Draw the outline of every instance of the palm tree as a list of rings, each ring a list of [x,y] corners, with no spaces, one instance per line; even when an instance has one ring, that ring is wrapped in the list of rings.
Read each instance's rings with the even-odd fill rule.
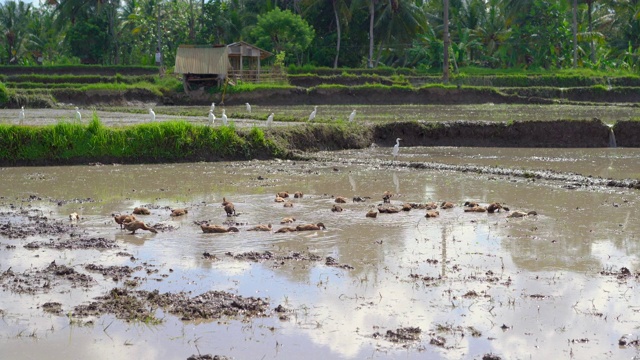
[[[27,28],[31,10],[31,4],[25,4],[22,0],[18,4],[14,1],[7,1],[4,5],[0,4],[0,29],[2,32],[2,41],[4,45],[9,63],[17,63],[26,50],[25,46],[27,39]]]

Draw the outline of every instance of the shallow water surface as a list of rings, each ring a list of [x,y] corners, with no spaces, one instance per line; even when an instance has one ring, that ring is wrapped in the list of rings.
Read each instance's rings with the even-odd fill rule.
[[[489,352],[505,358],[630,358],[639,354],[635,346],[620,346],[618,340],[626,333],[630,341],[638,339],[638,249],[638,190],[602,188],[566,189],[551,181],[446,171],[419,170],[366,159],[385,156],[387,148],[341,153],[325,161],[299,162],[287,161],[153,165],[119,165],[0,169],[3,186],[0,201],[0,230],[12,225],[33,223],[25,216],[36,213],[69,225],[68,214],[76,211],[81,218],[70,233],[32,235],[14,238],[0,232],[1,353],[9,358],[159,358],[184,359],[193,354],[217,354],[241,359],[250,358],[407,358],[478,359]],[[270,312],[264,317],[239,317],[184,321],[164,308],[154,310],[159,321],[124,321],[111,314],[92,317],[70,317],[74,309],[138,277],[131,289],[176,293],[184,290],[194,296],[213,290],[268,299]],[[581,150],[469,149],[404,150],[405,161],[447,161],[545,169],[553,166],[555,158],[579,159],[555,170],[611,177],[632,177],[637,157],[623,151],[587,154]],[[48,266],[52,261],[93,277],[88,287],[75,286],[62,280],[31,294],[18,293],[6,276],[7,271],[32,274]],[[381,203],[383,191],[393,191],[392,204],[452,201],[457,205],[434,218],[424,218],[425,209],[367,218],[364,213]],[[110,214],[128,212],[141,204],[151,208],[151,215],[138,216],[148,224],[170,224],[175,230],[130,233],[120,230]],[[80,249],[24,248],[29,243],[66,240],[82,237],[103,237],[119,246],[111,249]],[[279,234],[247,231],[253,225],[270,223],[278,230],[281,218],[295,216],[296,224],[324,222],[326,230]],[[220,204],[224,196],[235,203],[239,233],[203,234],[197,223],[206,220],[219,225],[228,220]],[[85,264],[142,266],[129,277],[116,279],[86,270]],[[252,251],[284,256],[294,253],[317,256],[319,260],[265,260],[257,262],[231,256]],[[511,211],[491,214],[463,212],[464,201],[503,202]],[[305,194],[291,209],[273,201],[277,191],[301,191]],[[395,342],[386,332],[416,327],[421,330],[417,339]],[[348,197],[342,212],[331,212],[335,195]],[[43,312],[43,303],[61,302],[61,314]],[[507,218],[514,210],[537,211],[538,216]],[[185,207],[189,212],[184,217],[171,218],[169,209]],[[601,168],[610,154],[615,154],[613,170]],[[279,304],[287,310],[283,319],[274,311]],[[363,202],[351,202],[353,196],[371,197]]]

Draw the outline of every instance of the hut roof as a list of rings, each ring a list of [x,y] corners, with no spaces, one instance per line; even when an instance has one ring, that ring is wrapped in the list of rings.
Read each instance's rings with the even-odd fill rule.
[[[229,51],[229,56],[238,56],[242,55],[244,57],[260,57],[261,60],[274,55],[270,52],[262,49],[250,44],[243,41],[238,41],[240,42],[235,42],[228,45]]]
[[[227,70],[231,67],[228,58],[228,48],[225,46],[199,45],[180,45],[177,51],[174,72],[180,74],[227,74]]]

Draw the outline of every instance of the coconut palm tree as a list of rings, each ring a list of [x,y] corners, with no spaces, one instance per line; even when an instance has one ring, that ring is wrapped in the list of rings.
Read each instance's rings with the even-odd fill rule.
[[[17,63],[19,59],[23,56],[26,50],[26,44],[28,36],[28,23],[30,18],[31,4],[27,4],[22,1],[18,2],[12,1],[8,1],[4,4],[0,4],[0,30],[2,33],[2,42],[6,55],[6,60],[10,63]]]

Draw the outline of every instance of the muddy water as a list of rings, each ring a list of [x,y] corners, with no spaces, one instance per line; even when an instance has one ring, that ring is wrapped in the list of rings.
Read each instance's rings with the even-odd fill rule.
[[[326,156],[324,162],[265,162],[121,166],[123,165],[1,169],[0,224],[30,224],[30,220],[18,213],[20,208],[69,224],[68,213],[78,212],[81,218],[69,233],[33,235],[18,239],[0,235],[0,272],[30,273],[46,268],[52,261],[93,277],[89,286],[75,286],[62,279],[30,294],[16,293],[14,284],[1,281],[0,351],[9,358],[161,358],[184,359],[193,354],[216,354],[241,358],[409,358],[476,359],[490,353],[506,358],[631,358],[639,352],[635,346],[620,346],[618,341],[626,333],[630,342],[639,338],[638,251],[638,190],[601,188],[569,190],[553,182],[458,172],[417,170],[373,160],[367,150]],[[282,304],[288,316],[281,319],[275,311],[264,317],[182,321],[167,308],[155,310],[160,323],[118,320],[113,314],[93,317],[68,316],[76,308],[137,277],[134,290],[184,291],[193,296],[212,290],[267,299],[271,310]],[[515,153],[483,149],[439,149],[439,160],[448,161],[460,155],[469,162],[499,160],[501,165],[549,168],[554,162],[539,160],[540,149],[510,149]],[[451,210],[441,210],[438,218],[425,219],[423,210],[378,215],[376,219],[365,218],[365,213],[379,202],[386,189],[395,193],[391,204],[450,200],[458,205]],[[163,223],[176,229],[153,233],[142,231],[132,235],[119,230],[110,214],[129,211],[143,204],[151,209],[151,215],[138,216],[149,224]],[[85,236],[115,241],[116,249],[30,249],[23,246],[36,241],[63,241]],[[271,223],[276,230],[284,216],[294,216],[298,223],[324,222],[326,230],[280,234],[245,231],[254,224]],[[228,219],[220,205],[223,197],[235,202],[239,234],[204,234],[195,223],[206,220],[219,225]],[[461,205],[467,200],[504,203],[512,210],[535,210],[540,215],[517,219],[506,217],[508,213],[465,213]],[[608,171],[602,155],[568,151],[552,156],[579,158],[566,170],[597,175]],[[285,256],[297,251],[304,256],[317,255],[320,260],[250,261],[229,256],[253,251]],[[128,278],[115,279],[85,269],[86,264],[141,266]],[[293,199],[292,209],[274,201],[274,193],[285,190],[305,192],[303,199]],[[421,328],[418,339],[394,342],[386,332],[415,327]],[[364,202],[343,204],[343,213],[330,211],[337,195],[372,197]],[[616,167],[632,169],[639,154],[629,153],[615,160]],[[42,304],[55,301],[63,305],[60,315],[43,311]],[[418,150],[401,154],[431,161],[435,155]],[[170,208],[188,207],[188,215],[172,219]],[[327,256],[343,267],[327,265]],[[629,276],[621,276],[621,266],[630,270]],[[627,177],[633,171],[624,169],[619,176]],[[204,258],[205,251],[218,259]],[[381,157],[388,149],[376,149]]]

